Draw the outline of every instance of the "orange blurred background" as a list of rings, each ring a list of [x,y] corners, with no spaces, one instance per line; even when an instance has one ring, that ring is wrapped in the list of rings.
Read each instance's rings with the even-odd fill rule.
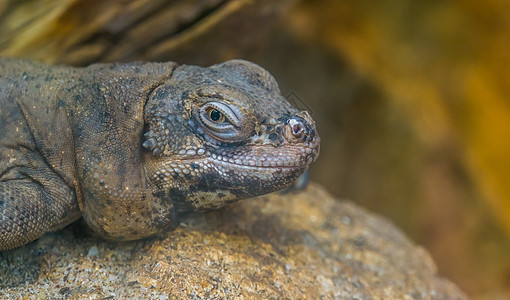
[[[313,180],[325,185],[336,195],[349,198],[389,217],[416,241],[431,252],[438,265],[440,273],[450,278],[475,299],[510,299],[510,186],[507,182],[510,174],[510,1],[366,1],[309,0],[298,3],[283,20],[268,44],[255,59],[274,73],[286,91],[292,91],[312,107],[323,140],[321,157],[312,171]]]

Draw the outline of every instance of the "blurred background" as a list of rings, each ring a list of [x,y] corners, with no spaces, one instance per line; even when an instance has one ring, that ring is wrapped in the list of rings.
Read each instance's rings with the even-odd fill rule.
[[[0,0],[0,55],[22,57],[52,63],[63,63],[80,66],[100,61],[167,60],[206,66],[231,58],[245,58],[264,66],[278,79],[283,92],[297,107],[309,109],[317,122],[322,139],[321,156],[311,170],[312,180],[323,185],[339,198],[348,198],[391,219],[418,243],[427,248],[437,262],[440,274],[450,278],[474,299],[510,299],[510,173],[510,16],[510,2],[497,0],[425,1],[384,0],[380,1],[300,0],[182,0],[108,0]]]

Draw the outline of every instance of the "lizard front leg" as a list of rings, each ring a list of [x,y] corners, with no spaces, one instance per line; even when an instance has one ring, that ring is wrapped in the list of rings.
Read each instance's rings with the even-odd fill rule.
[[[80,215],[74,191],[69,187],[54,173],[48,170],[43,171],[20,168],[16,170],[12,170],[2,176],[0,184],[0,251],[15,248],[31,242],[50,230],[55,229],[76,219]]]

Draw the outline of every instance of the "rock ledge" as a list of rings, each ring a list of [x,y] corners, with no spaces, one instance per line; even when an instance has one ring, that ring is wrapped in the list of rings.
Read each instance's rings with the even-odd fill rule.
[[[17,299],[23,297],[80,299],[85,298],[185,298],[282,298],[392,299],[468,299],[453,283],[437,276],[436,266],[424,249],[414,244],[398,229],[385,219],[370,213],[351,202],[336,200],[318,185],[312,183],[303,193],[274,194],[239,202],[223,209],[209,213],[192,215],[180,227],[161,238],[125,243],[114,243],[77,233],[84,228],[76,224],[59,232],[50,234],[27,246],[0,254],[0,298]]]

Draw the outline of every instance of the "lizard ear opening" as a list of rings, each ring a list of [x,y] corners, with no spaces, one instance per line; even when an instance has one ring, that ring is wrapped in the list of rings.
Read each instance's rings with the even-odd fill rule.
[[[176,124],[183,124],[183,119],[178,112],[182,112],[184,110],[179,100],[179,93],[176,87],[166,84],[154,88],[147,97],[147,100],[144,107],[144,133],[142,145],[145,149],[152,151],[153,154],[159,156],[169,152],[169,135],[172,131],[174,127],[180,127]]]
[[[156,112],[149,120],[145,127],[144,140],[142,146],[148,150],[152,151],[154,155],[162,155],[167,143],[167,138],[168,130],[166,124],[166,118],[168,117],[168,113],[162,112]]]

